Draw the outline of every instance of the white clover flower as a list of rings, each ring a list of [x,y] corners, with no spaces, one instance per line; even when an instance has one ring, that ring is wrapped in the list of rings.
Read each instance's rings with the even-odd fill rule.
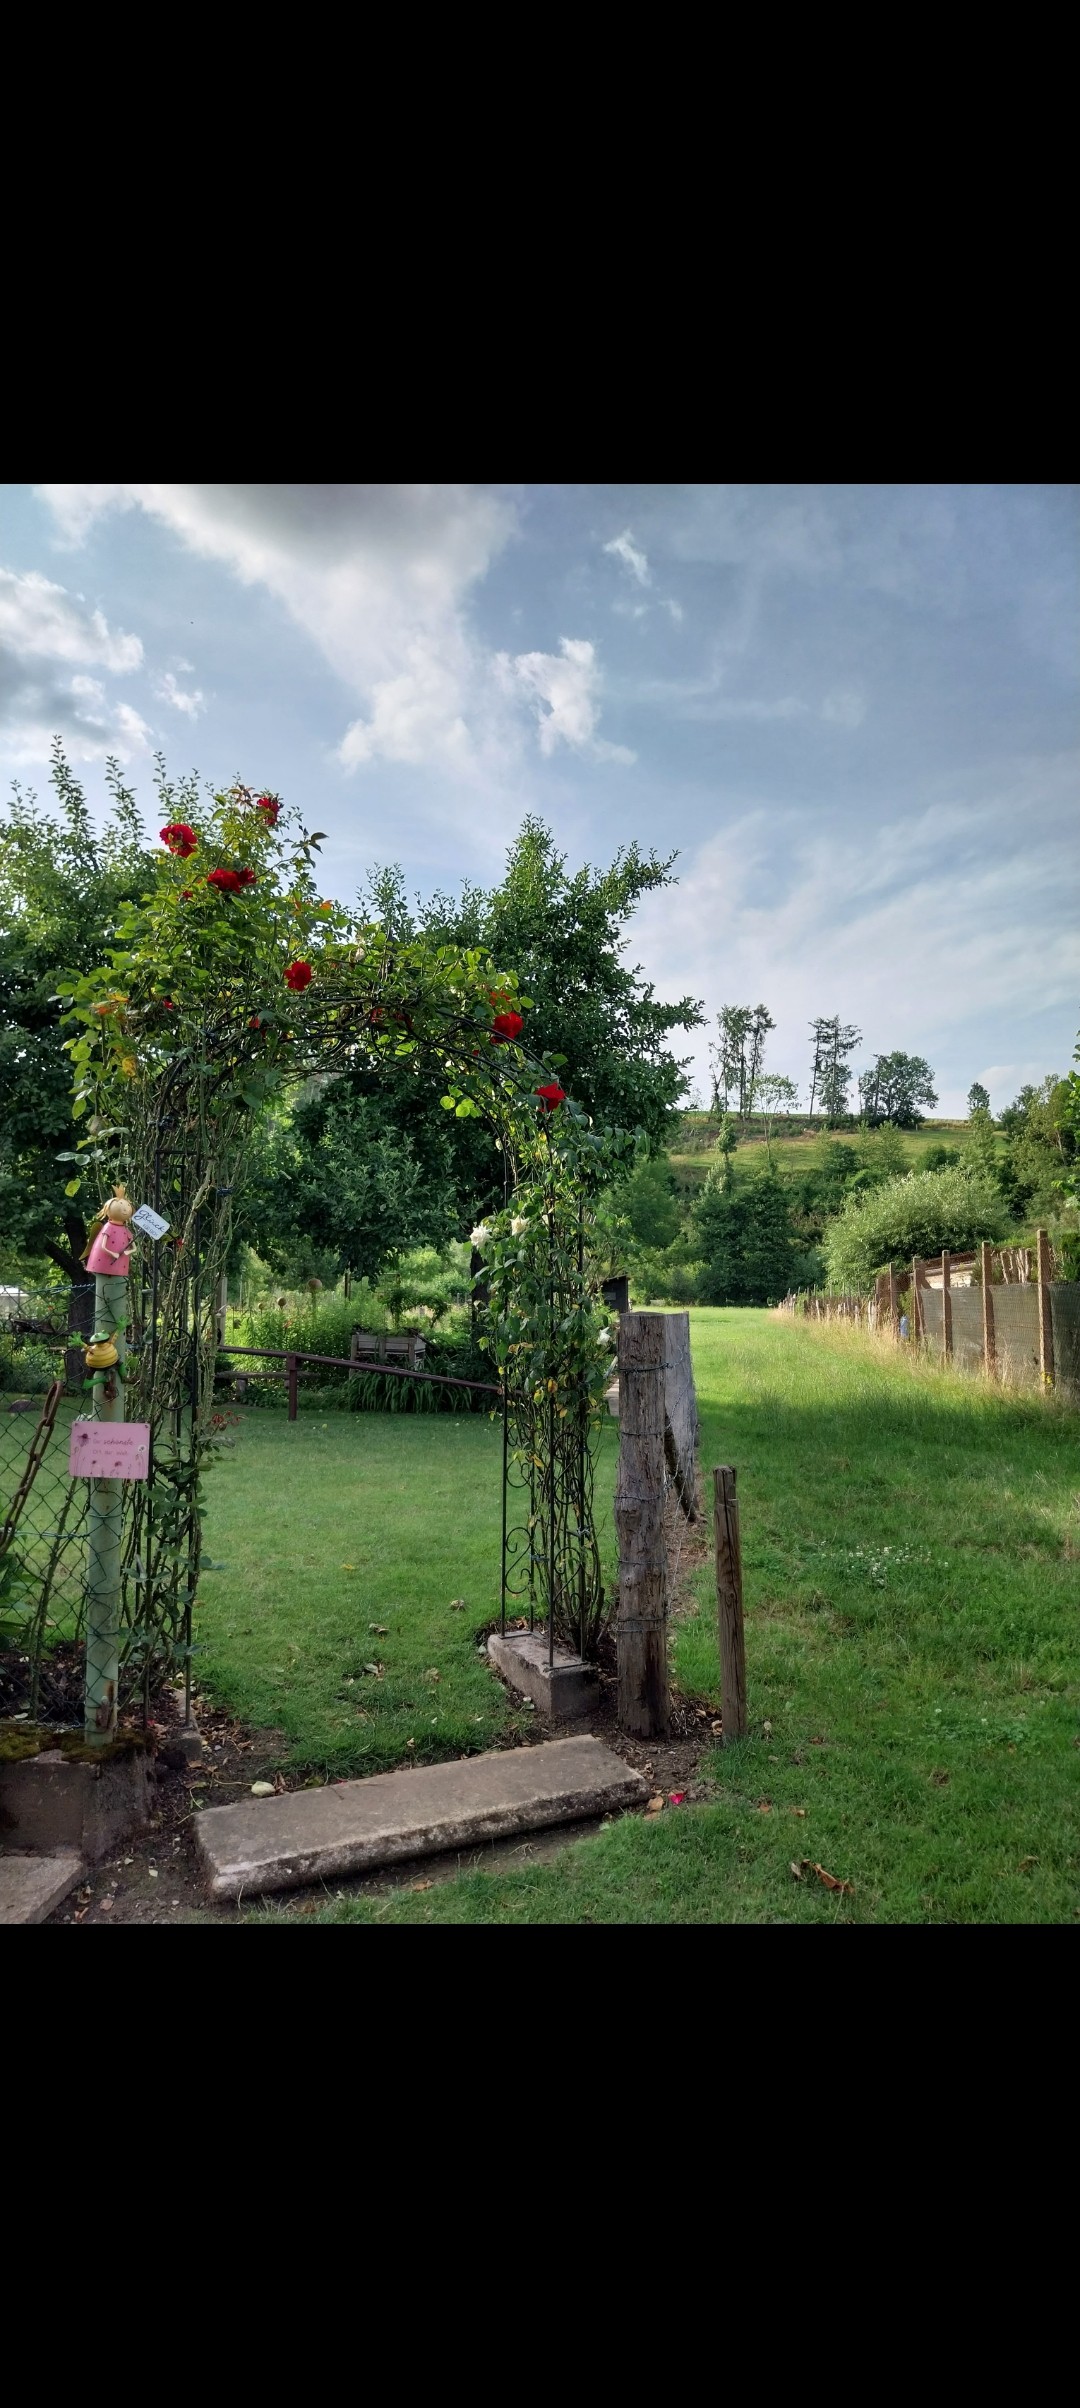
[[[474,1248],[480,1250],[486,1245],[490,1237],[489,1227],[483,1221],[470,1231],[470,1242]]]

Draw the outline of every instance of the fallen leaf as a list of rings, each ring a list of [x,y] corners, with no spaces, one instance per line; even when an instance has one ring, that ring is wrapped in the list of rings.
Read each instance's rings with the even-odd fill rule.
[[[854,1894],[854,1885],[849,1881],[841,1879],[829,1873],[819,1863],[813,1863],[810,1868],[815,1872],[821,1882],[831,1891],[849,1894]]]
[[[723,1727],[721,1720],[714,1720],[711,1725],[712,1734],[721,1735]]]
[[[103,1913],[108,1913],[112,1911],[115,1903],[114,1898],[110,1896],[101,1900],[100,1905],[100,1911]]]
[[[373,1624],[368,1625],[370,1634],[377,1635],[389,1635],[388,1626]]]
[[[663,1797],[658,1794],[649,1799],[646,1809],[646,1814],[653,1814],[661,1812],[663,1807]]]
[[[760,1799],[757,1803],[757,1811],[767,1814],[772,1811],[772,1807],[771,1802],[765,1799]]]
[[[345,1563],[340,1567],[343,1571],[352,1572],[356,1567],[350,1563]]]
[[[362,1668],[364,1673],[370,1676],[378,1678],[382,1676],[383,1670],[383,1666],[376,1662],[369,1662],[364,1664]]]
[[[436,1682],[440,1681],[441,1675],[437,1668],[433,1667],[427,1669],[425,1677]]]
[[[273,1787],[275,1794],[284,1794],[286,1790],[286,1783],[284,1777],[280,1771],[274,1775]]]
[[[466,1600],[462,1598],[452,1600],[450,1610],[455,1611],[462,1611],[466,1610]]]
[[[1020,1860],[1019,1870],[1024,1870],[1038,1864],[1040,1860],[1037,1856],[1029,1855]]]
[[[790,1810],[796,1817],[805,1818],[808,1810],[804,1808],[795,1807]]]
[[[790,1864],[790,1870],[793,1877],[797,1880],[803,1879],[803,1869],[802,1865],[792,1860]]]
[[[823,1736],[819,1736],[810,1738],[809,1744],[815,1746],[823,1746],[827,1743]]]
[[[771,1722],[767,1720],[763,1722],[763,1734],[767,1740],[773,1736],[773,1728]]]
[[[412,1892],[421,1892],[430,1890],[434,1885],[432,1880],[426,1879],[409,1885]]]
[[[257,1797],[266,1797],[274,1795],[274,1784],[263,1780],[259,1780],[252,1784],[250,1794]]]

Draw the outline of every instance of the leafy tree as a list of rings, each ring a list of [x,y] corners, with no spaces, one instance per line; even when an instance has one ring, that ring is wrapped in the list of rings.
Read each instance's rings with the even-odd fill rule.
[[[642,1162],[627,1181],[620,1200],[636,1244],[652,1248],[667,1248],[679,1234],[680,1218],[669,1167],[665,1158],[656,1157]]]
[[[749,1179],[733,1190],[726,1188],[714,1170],[707,1179],[696,1209],[696,1251],[705,1259],[698,1285],[703,1300],[712,1304],[764,1305],[779,1302],[799,1277],[800,1252],[784,1186],[772,1171]]]
[[[1000,1240],[1007,1234],[1011,1219],[997,1183],[958,1167],[908,1174],[850,1198],[826,1230],[824,1244],[828,1287],[839,1292],[868,1292],[876,1273],[891,1261],[902,1264],[949,1249],[963,1251],[983,1239]]]
[[[853,1025],[842,1024],[838,1016],[817,1018],[811,1024],[813,1044],[810,1113],[812,1119],[815,1100],[820,1100],[828,1125],[836,1125],[846,1117],[849,1109],[849,1093],[852,1074],[849,1057],[861,1041],[860,1031]]]
[[[103,956],[122,903],[143,891],[154,864],[134,799],[114,759],[105,766],[112,807],[103,833],[95,828],[84,794],[56,740],[49,779],[57,802],[51,814],[16,784],[0,830],[0,1143],[0,1236],[15,1257],[44,1257],[79,1287],[88,1276],[79,1258],[85,1246],[86,1215],[77,1200],[81,1183],[71,1160],[57,1159],[74,1148],[70,1062],[55,995],[61,971],[89,969]],[[173,815],[177,796],[163,782],[159,763],[159,794],[166,816]]]
[[[764,1121],[764,1131],[768,1161],[772,1164],[771,1143],[774,1123],[779,1114],[790,1114],[797,1108],[798,1092],[795,1082],[785,1075],[765,1073],[758,1084],[757,1097],[758,1109]]]
[[[1027,1084],[1001,1116],[1000,1124],[1007,1140],[998,1175],[1004,1195],[1018,1219],[1040,1213],[1051,1214],[1058,1206],[1063,1192],[1068,1192],[1077,1155],[1077,1138],[1071,1122],[1071,1082],[1050,1074],[1038,1085]]]
[[[977,1081],[972,1084],[968,1092],[967,1103],[969,1119],[979,1112],[990,1114],[990,1098],[987,1088]]]
[[[763,1073],[765,1041],[776,1024],[763,1003],[756,1006],[724,1006],[718,1015],[719,1042],[709,1046],[713,1073],[713,1105],[726,1111],[731,1097],[736,1097],[740,1118],[745,1122],[754,1109],[755,1095]]]
[[[865,1117],[872,1128],[887,1120],[899,1128],[915,1128],[921,1121],[918,1105],[933,1106],[938,1101],[930,1066],[924,1058],[897,1051],[887,1055],[877,1055],[872,1068],[860,1077],[859,1084]]]

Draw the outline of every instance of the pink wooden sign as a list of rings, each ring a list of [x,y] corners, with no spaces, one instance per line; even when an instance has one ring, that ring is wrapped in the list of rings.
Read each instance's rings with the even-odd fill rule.
[[[146,1424],[101,1422],[78,1420],[71,1426],[68,1470],[72,1475],[103,1479],[144,1479],[148,1476],[150,1427]]]

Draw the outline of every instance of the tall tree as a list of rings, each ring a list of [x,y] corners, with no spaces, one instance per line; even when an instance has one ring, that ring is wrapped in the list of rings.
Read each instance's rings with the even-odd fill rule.
[[[150,876],[152,856],[132,793],[114,759],[105,765],[112,806],[103,832],[96,829],[82,788],[56,740],[49,779],[57,802],[53,814],[40,807],[36,795],[15,785],[0,832],[0,1238],[16,1256],[45,1257],[80,1288],[84,1285],[85,1205],[100,1199],[82,1197],[74,1164],[57,1158],[74,1147],[70,1063],[54,991],[64,970],[85,970],[100,959],[123,901],[142,892]],[[186,791],[158,787],[166,817],[178,816]]]
[[[758,1085],[758,1106],[764,1121],[764,1131],[768,1161],[772,1163],[771,1145],[773,1129],[777,1115],[794,1113],[798,1100],[798,1092],[795,1082],[783,1074],[764,1074]]]
[[[713,1108],[727,1110],[733,1097],[737,1102],[740,1119],[745,1123],[753,1109],[755,1090],[763,1072],[765,1041],[775,1024],[764,1003],[755,1007],[731,1005],[722,1007],[717,1017],[718,1041],[709,1046],[713,1075]]]
[[[974,1116],[977,1112],[990,1113],[990,1096],[985,1086],[976,1080],[968,1090],[967,1105],[969,1118]]]
[[[706,1303],[761,1306],[780,1301],[794,1283],[799,1254],[786,1191],[773,1172],[750,1178],[732,1190],[712,1172],[706,1182],[695,1212],[696,1243],[704,1262],[699,1291]]]
[[[857,1026],[843,1024],[836,1015],[816,1018],[811,1024],[812,1040],[812,1074],[810,1113],[812,1118],[815,1100],[820,1100],[828,1125],[834,1125],[845,1117],[849,1108],[849,1093],[852,1074],[849,1058],[862,1039]]]
[[[897,1128],[915,1128],[921,1121],[920,1105],[934,1106],[938,1100],[929,1063],[924,1058],[897,1051],[887,1055],[877,1054],[872,1068],[860,1077],[859,1084],[865,1117],[872,1127],[888,1120]]]

